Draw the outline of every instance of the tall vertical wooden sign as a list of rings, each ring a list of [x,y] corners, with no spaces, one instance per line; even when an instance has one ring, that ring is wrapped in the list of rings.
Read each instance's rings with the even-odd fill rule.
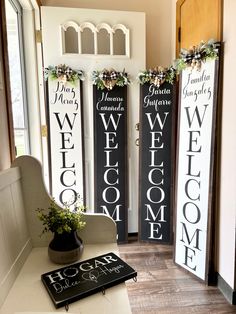
[[[174,158],[174,146],[175,140],[174,136],[175,126],[175,85],[165,82],[159,86],[150,83],[146,83],[140,86],[141,95],[140,102],[140,134],[139,138],[140,154],[140,164],[139,168],[140,173],[139,208],[139,237],[141,241],[153,241],[161,243],[172,243],[172,237],[173,198],[173,180]]]
[[[216,112],[218,81],[218,60],[208,60],[202,63],[199,69],[188,67],[182,71],[180,81],[179,104],[180,104],[178,130],[177,167],[176,196],[176,228],[175,251],[175,262],[204,281],[208,279],[209,265],[209,259],[211,243],[211,226],[212,204],[214,152],[216,120]]]
[[[48,127],[49,157],[50,182],[52,195],[59,204],[63,205],[65,203],[72,204],[76,201],[78,193],[82,199],[84,197],[84,178],[83,155],[84,151],[83,146],[82,104],[82,93],[81,84],[79,80],[73,83],[66,81],[64,82],[58,79],[48,79],[47,83],[48,103],[47,109]]]
[[[127,134],[127,86],[121,87],[116,86],[111,90],[106,89],[100,90],[95,85],[93,90],[94,104],[94,149],[95,171],[95,211],[107,214],[115,220],[117,225],[117,235],[118,242],[123,242],[127,241],[127,164],[126,158],[127,152],[127,146],[126,142]]]

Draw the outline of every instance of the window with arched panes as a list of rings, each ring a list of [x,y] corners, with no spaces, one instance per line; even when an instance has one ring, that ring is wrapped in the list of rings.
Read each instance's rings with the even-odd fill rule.
[[[62,54],[78,54],[87,55],[122,56],[129,57],[130,53],[130,45],[129,30],[126,26],[122,24],[118,24],[111,26],[107,23],[101,23],[95,26],[94,24],[89,22],[85,22],[79,25],[79,24],[73,21],[66,21],[61,27],[62,50]]]

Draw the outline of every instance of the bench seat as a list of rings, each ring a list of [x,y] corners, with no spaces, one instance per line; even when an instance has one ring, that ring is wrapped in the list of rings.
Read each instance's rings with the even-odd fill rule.
[[[39,248],[33,248],[22,268],[11,289],[0,311],[1,314],[28,314],[55,313],[66,312],[64,307],[57,309],[56,310],[40,278],[41,274],[63,266],[53,264],[47,257],[47,247],[41,247]],[[109,314],[113,313],[122,314],[131,313],[125,282],[118,285],[107,289],[104,295],[100,292],[90,296],[69,304],[69,308],[68,313],[101,314],[105,313]],[[82,259],[86,259],[103,254],[111,252],[118,254],[117,246],[113,243],[108,244],[89,244],[85,245]]]
[[[14,161],[11,169],[0,172],[0,290],[0,314],[48,314],[66,312],[64,307],[56,309],[41,280],[42,274],[64,266],[50,262],[46,248],[53,235],[38,237],[42,229],[42,224],[37,217],[35,210],[39,208],[47,208],[51,201],[43,182],[41,165],[36,159],[30,156],[21,156]],[[85,213],[86,226],[79,234],[84,244],[84,251],[80,260],[84,260],[112,252],[119,255],[116,239],[116,224],[111,218],[103,214]],[[114,313],[131,314],[127,290],[124,282],[113,287],[107,289],[105,295],[99,292],[70,304],[68,313],[78,314],[82,313],[87,314],[109,314]]]

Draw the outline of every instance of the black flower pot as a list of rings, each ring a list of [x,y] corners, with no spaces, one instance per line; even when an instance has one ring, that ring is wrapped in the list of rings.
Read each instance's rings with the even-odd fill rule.
[[[83,245],[82,241],[79,236],[78,236],[76,231],[69,232],[71,233],[65,232],[61,234],[55,233],[54,232],[54,237],[50,243],[48,249],[48,253],[50,260],[58,264],[67,264],[72,263],[76,261],[78,261],[82,254],[83,250]]]

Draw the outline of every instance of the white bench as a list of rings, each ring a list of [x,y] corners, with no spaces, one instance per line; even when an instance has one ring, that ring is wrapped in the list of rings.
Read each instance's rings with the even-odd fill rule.
[[[47,192],[43,181],[41,165],[36,159],[30,156],[23,156],[16,159],[11,168],[0,173],[0,314],[43,314],[65,312],[65,308],[55,309],[55,308],[41,280],[41,274],[59,268],[60,266],[52,263],[48,258],[47,253],[47,247],[52,235],[38,237],[42,230],[42,223],[38,220],[35,210],[38,208],[47,208],[51,200]],[[84,243],[84,250],[82,259],[86,259],[110,252],[113,252],[118,255],[118,248],[116,242],[116,226],[113,220],[107,216],[102,214],[87,213],[85,217],[87,223],[86,228],[81,231],[80,235]],[[120,313],[124,314],[131,313],[127,291],[124,282],[106,290],[105,295],[98,293],[70,304],[68,313],[101,314]]]

